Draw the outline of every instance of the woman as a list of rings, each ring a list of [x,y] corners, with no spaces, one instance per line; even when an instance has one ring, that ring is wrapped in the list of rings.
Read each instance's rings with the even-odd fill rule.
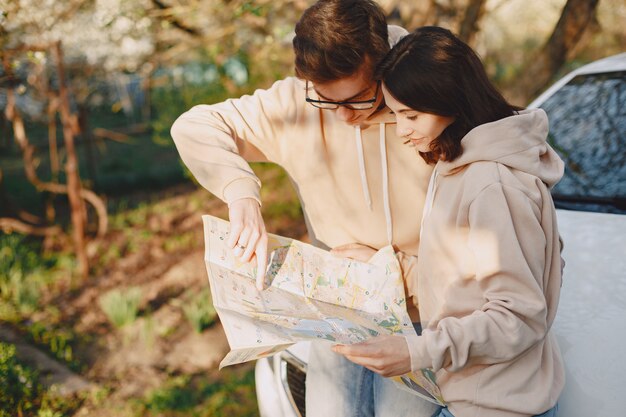
[[[392,376],[429,367],[436,372],[437,382],[448,405],[435,415],[444,417],[519,417],[556,415],[556,403],[564,383],[564,373],[560,353],[550,328],[555,316],[561,284],[560,244],[554,207],[549,190],[563,175],[563,163],[547,143],[548,119],[542,110],[520,110],[507,102],[489,81],[481,61],[471,49],[447,30],[435,27],[423,27],[403,38],[386,57],[378,69],[387,106],[396,114],[398,134],[428,162],[435,165],[424,210],[416,280],[420,314],[424,330],[421,336],[410,337],[384,336],[362,344],[349,346],[337,345],[333,349],[353,361],[385,376]]]

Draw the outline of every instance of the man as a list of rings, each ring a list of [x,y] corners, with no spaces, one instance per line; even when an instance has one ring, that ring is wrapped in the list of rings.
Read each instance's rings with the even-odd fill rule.
[[[395,134],[395,118],[384,105],[379,83],[372,78],[375,66],[406,31],[397,27],[387,27],[383,10],[373,0],[320,0],[304,12],[296,27],[294,42],[296,76],[278,81],[269,89],[218,104],[196,106],[181,116],[172,126],[172,135],[182,159],[201,184],[228,204],[231,225],[229,244],[243,261],[256,260],[258,268],[257,285],[262,289],[267,257],[267,236],[260,210],[260,182],[246,161],[269,161],[282,165],[298,191],[312,243],[344,256],[365,260],[377,249],[393,243],[405,277],[415,263],[418,247],[421,215],[431,170],[417,155],[405,151],[404,140]],[[403,416],[430,416],[436,408],[417,397],[399,390],[393,383],[331,352],[329,344],[312,343],[307,379],[307,416]],[[414,284],[408,282],[409,295],[413,292]]]

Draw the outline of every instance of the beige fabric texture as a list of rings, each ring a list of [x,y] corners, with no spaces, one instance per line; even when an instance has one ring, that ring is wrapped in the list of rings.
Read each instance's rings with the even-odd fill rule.
[[[560,352],[550,329],[556,313],[562,279],[559,237],[554,207],[549,190],[563,175],[563,162],[547,143],[548,121],[543,110],[529,110],[496,122],[482,125],[469,132],[462,142],[465,153],[454,162],[439,162],[435,168],[432,191],[428,197],[432,204],[423,221],[422,239],[415,278],[411,281],[420,301],[419,308],[424,330],[421,337],[409,338],[413,369],[434,368],[444,398],[455,417],[519,417],[540,414],[554,406],[564,385],[564,372]]]

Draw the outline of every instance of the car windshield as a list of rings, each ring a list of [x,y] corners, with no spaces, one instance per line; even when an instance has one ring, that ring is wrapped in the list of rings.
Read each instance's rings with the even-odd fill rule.
[[[626,70],[607,73],[576,76],[540,106],[547,112],[550,122],[549,141],[565,162],[565,175],[552,191],[558,208],[577,210],[617,213],[626,213]]]

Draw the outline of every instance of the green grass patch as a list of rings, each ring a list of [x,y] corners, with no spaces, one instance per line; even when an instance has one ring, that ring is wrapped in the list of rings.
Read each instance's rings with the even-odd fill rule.
[[[163,248],[167,253],[171,253],[183,250],[187,250],[192,248],[196,246],[196,237],[197,233],[193,231],[187,231],[189,232],[184,232],[177,235],[173,235],[166,238],[163,243]]]
[[[125,290],[115,289],[99,297],[99,304],[108,319],[115,327],[120,328],[135,321],[138,311],[139,304],[141,297],[141,290],[137,287],[131,287]]]
[[[40,384],[38,373],[18,360],[16,354],[16,350],[14,345],[0,342],[0,417],[61,417],[74,414],[75,410],[80,406],[81,400],[77,398],[62,398],[54,396]]]
[[[220,373],[220,380],[215,380],[205,376],[199,377],[181,376],[172,378],[162,387],[151,392],[139,401],[141,405],[137,415],[144,417],[154,417],[158,416],[171,417],[228,417],[232,416],[243,417],[253,417],[258,416],[258,409],[254,384],[254,369],[250,364],[237,368],[231,368]]]
[[[186,318],[197,333],[200,333],[211,326],[217,320],[217,313],[213,305],[210,292],[206,287],[203,290],[197,293],[186,303],[183,306],[183,311]]]
[[[26,332],[31,341],[37,345],[44,348],[57,359],[65,363],[73,370],[78,372],[83,367],[74,354],[74,347],[77,342],[76,336],[72,332],[67,329],[56,328],[49,324],[41,322],[34,322],[26,327]]]
[[[26,236],[14,233],[15,234],[0,234],[0,284],[0,319],[13,322],[18,321],[23,317],[27,317],[34,312],[40,309],[39,301],[42,293],[63,276],[67,276],[68,268],[72,268],[74,261],[68,254],[58,253],[48,253],[44,252],[40,241]]]
[[[17,359],[14,345],[6,344],[0,342],[0,417],[9,417],[18,414],[31,413],[36,407],[36,402],[40,394],[40,388],[36,372],[20,363]]]

